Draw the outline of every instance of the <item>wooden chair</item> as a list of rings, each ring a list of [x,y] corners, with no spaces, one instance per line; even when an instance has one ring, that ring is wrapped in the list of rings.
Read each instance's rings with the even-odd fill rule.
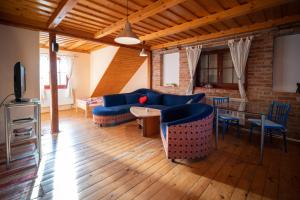
[[[284,147],[285,152],[287,152],[287,147],[286,134],[287,130],[286,125],[289,113],[291,108],[289,103],[285,103],[274,101],[273,101],[269,109],[268,116],[267,114],[267,118],[265,121],[264,129],[266,133],[270,135],[270,139],[272,142],[272,134],[274,133],[278,133],[283,135]],[[253,128],[259,126],[261,126],[261,120],[259,119],[249,119],[250,123],[251,123],[250,132],[250,141],[252,140],[252,136]]]
[[[239,137],[240,133],[240,124],[239,126],[240,119],[237,117],[233,116],[230,112],[231,111],[227,111],[219,113],[218,121],[222,123],[222,138],[224,141],[224,136],[226,131],[228,131],[228,128],[230,124],[237,126],[237,134]],[[213,99],[213,103],[215,114],[216,117],[216,107],[221,104],[229,104],[229,97],[214,97]],[[216,118],[215,120],[217,120]]]

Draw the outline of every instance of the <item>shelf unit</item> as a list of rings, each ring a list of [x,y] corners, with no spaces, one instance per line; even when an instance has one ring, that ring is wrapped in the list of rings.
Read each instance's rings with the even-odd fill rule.
[[[33,155],[38,154],[38,161],[37,165],[39,165],[41,158],[42,153],[41,150],[41,115],[40,117],[41,109],[40,102],[36,100],[31,100],[27,102],[10,102],[5,104],[4,107],[5,129],[6,149],[6,165],[9,169],[11,161],[24,158],[24,157],[19,157],[17,159],[13,159],[12,152],[12,148],[30,143],[35,143],[35,149],[31,154],[27,154],[25,157],[32,156]],[[13,110],[18,109],[18,111],[25,108],[29,108],[33,108],[33,114],[28,111],[28,118],[12,119],[12,114]],[[15,135],[14,130],[22,128],[26,128],[31,126],[31,132],[29,137],[25,137],[14,141],[16,136]]]

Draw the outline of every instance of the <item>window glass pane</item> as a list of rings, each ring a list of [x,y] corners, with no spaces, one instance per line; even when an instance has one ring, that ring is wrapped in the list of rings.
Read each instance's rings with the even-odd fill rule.
[[[201,72],[201,77],[200,82],[203,83],[208,83],[208,70],[206,69],[202,69]]]
[[[62,85],[66,85],[67,84],[66,79],[66,75],[68,74],[64,73],[59,73],[59,83],[57,84]]]
[[[217,83],[217,69],[210,69],[209,72],[209,83]]]
[[[232,58],[231,57],[230,52],[225,52],[223,55],[223,68],[233,68]]]
[[[217,68],[217,54],[212,54],[210,55],[209,56],[209,68]]]
[[[175,52],[175,53],[164,54],[163,57],[163,85],[165,85],[174,84],[178,86],[179,84],[179,52]]]
[[[200,57],[201,65],[201,69],[207,69],[208,67],[208,55],[203,55]]]
[[[226,68],[228,69],[223,69],[223,83],[232,83],[232,73],[233,69],[231,68]]]

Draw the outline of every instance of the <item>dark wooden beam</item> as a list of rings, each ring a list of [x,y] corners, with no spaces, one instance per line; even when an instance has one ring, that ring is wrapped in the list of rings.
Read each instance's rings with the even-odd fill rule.
[[[58,97],[57,78],[57,56],[55,51],[53,51],[53,47],[51,43],[56,42],[56,33],[52,32],[50,32],[49,35],[49,48],[50,68],[50,89],[51,95],[50,110],[51,128],[51,132],[54,133],[58,133],[59,131],[59,125],[58,106]]]
[[[58,6],[50,18],[48,22],[48,28],[53,29],[59,25],[61,21],[62,21],[69,11],[73,9],[73,8],[76,4],[79,1],[77,0],[62,0],[59,4]]]

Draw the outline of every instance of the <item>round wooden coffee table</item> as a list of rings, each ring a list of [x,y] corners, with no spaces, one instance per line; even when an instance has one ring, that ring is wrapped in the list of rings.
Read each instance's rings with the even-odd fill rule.
[[[140,122],[142,123],[138,124],[142,126],[142,133],[144,137],[149,137],[160,133],[160,110],[156,109],[143,107],[138,107],[134,106],[130,108],[130,112],[139,119],[142,121]]]

